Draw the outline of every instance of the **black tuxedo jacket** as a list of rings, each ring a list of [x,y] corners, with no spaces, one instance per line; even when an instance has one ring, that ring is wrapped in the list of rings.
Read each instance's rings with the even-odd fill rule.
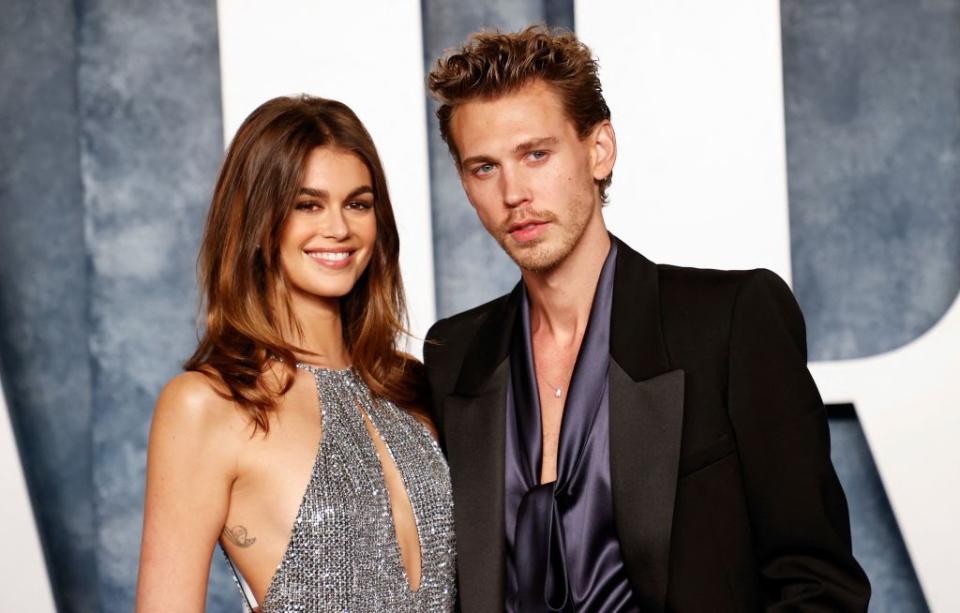
[[[656,265],[619,242],[612,311],[609,383],[611,472],[615,520],[629,578],[644,611],[865,611],[870,593],[869,582],[852,555],[846,501],[829,457],[829,436],[823,404],[806,366],[805,328],[800,311],[787,285],[770,271],[714,271]],[[465,613],[503,611],[505,575],[504,488],[506,390],[509,383],[509,346],[520,304],[519,284],[511,294],[433,325],[423,352],[431,390],[433,415],[450,464],[454,495],[460,604]]]

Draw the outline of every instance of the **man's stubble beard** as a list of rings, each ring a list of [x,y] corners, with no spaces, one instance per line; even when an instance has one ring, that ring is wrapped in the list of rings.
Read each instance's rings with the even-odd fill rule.
[[[571,215],[562,224],[554,213],[546,211],[538,211],[528,207],[523,209],[523,215],[511,215],[510,219],[493,234],[500,246],[507,254],[522,270],[541,274],[551,272],[564,262],[582,238],[590,219],[588,204],[577,199],[570,208]],[[512,241],[506,228],[517,219],[528,217],[549,222],[551,227],[547,231],[553,235],[550,242],[543,238],[521,245]]]

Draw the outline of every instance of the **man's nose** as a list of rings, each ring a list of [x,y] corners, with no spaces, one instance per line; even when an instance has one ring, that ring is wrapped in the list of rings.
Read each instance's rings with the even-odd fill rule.
[[[502,170],[501,174],[503,194],[503,200],[506,207],[513,208],[529,202],[531,198],[531,194],[527,183],[524,179],[523,174],[520,169],[512,168],[505,165]]]

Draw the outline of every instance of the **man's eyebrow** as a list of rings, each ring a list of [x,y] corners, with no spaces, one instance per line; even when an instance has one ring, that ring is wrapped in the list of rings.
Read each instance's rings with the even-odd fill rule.
[[[559,138],[551,136],[549,137],[543,137],[530,139],[519,144],[514,148],[514,152],[519,153],[538,149],[548,145],[555,145],[559,143]]]
[[[484,155],[476,155],[464,159],[460,161],[460,166],[466,166],[478,163],[495,163],[495,160],[488,156]]]
[[[558,144],[560,140],[556,137],[550,136],[530,139],[519,144],[514,147],[514,153],[520,153],[535,150],[547,146],[552,146]],[[461,166],[466,166],[478,163],[496,163],[494,159],[486,155],[476,155],[464,159],[460,161]]]

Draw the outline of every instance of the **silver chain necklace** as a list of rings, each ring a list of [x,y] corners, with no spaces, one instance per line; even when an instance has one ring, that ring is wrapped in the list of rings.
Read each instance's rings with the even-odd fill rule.
[[[554,397],[558,399],[562,397],[562,387],[555,386],[544,379],[543,378],[543,382],[547,383],[548,387],[552,389]]]

